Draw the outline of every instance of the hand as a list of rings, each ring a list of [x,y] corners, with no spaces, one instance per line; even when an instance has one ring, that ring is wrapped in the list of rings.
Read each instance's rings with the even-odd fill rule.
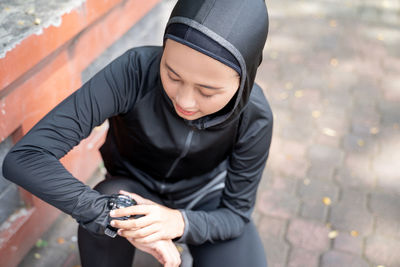
[[[181,260],[180,255],[174,243],[170,240],[161,240],[151,243],[145,244],[138,242],[131,238],[126,238],[130,243],[138,249],[150,254],[155,257],[158,261],[166,267],[177,267],[181,264]]]
[[[134,215],[144,215],[144,216],[136,219],[120,220],[112,220],[110,224],[114,227],[119,228],[118,234],[127,238],[131,238],[135,240],[135,242],[146,243],[151,243],[158,240],[169,239],[173,239],[182,235],[184,230],[184,221],[181,213],[179,210],[171,209],[144,198],[136,194],[120,190],[120,193],[127,195],[134,199],[137,203],[137,205],[119,209],[113,210],[110,214],[111,217],[120,217]]]

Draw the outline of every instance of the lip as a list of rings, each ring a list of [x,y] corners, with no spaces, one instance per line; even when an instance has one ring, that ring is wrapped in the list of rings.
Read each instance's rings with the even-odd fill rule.
[[[176,110],[180,113],[184,115],[188,116],[195,115],[193,114],[197,113],[197,111],[193,112],[190,112],[183,109],[177,104],[175,104]]]

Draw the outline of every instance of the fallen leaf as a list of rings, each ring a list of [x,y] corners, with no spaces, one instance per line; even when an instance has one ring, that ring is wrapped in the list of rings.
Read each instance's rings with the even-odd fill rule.
[[[311,179],[306,178],[306,180],[305,178],[303,182],[304,184],[305,185],[309,185],[311,181],[309,180]]]
[[[35,18],[34,23],[35,25],[39,25],[41,23],[41,19],[39,18]]]
[[[295,92],[295,97],[300,98],[304,95],[303,91],[302,90],[298,90],[296,91]]]
[[[57,240],[58,245],[59,244],[63,244],[65,241],[65,239],[61,237],[60,236]]]
[[[370,132],[371,134],[375,134],[379,133],[379,128],[375,127],[371,127],[373,128],[370,128]]]
[[[377,34],[377,39],[381,41],[385,40],[384,39],[384,38],[383,34]]]
[[[337,21],[335,20],[330,20],[330,24],[329,22],[330,27],[336,27],[337,25]]]
[[[178,245],[176,245],[177,249],[179,253],[182,253],[184,249],[183,248],[182,246]]]
[[[326,223],[326,227],[330,229],[332,226],[332,224],[330,223]]]
[[[46,247],[48,244],[48,242],[44,240],[40,239],[38,239],[35,245],[35,246],[39,248],[44,247]]]
[[[70,244],[69,248],[73,250],[74,248],[75,250],[75,245],[74,244]]]
[[[393,129],[397,129],[396,130],[400,128],[400,125],[398,123],[394,123],[393,125]]]
[[[379,265],[376,267],[386,267],[383,265]]]
[[[288,81],[285,85],[285,87],[288,91],[289,90],[293,89],[293,83],[289,82]]]
[[[38,253],[34,253],[35,260],[36,259],[40,259],[41,257],[42,256]]]
[[[330,198],[328,197],[323,197],[322,202],[323,200],[323,203],[327,206],[331,205],[332,202]]]
[[[313,110],[315,111],[312,111],[312,117],[315,118],[319,118],[321,116],[321,112],[317,110]]]
[[[338,60],[336,58],[332,58],[330,61],[330,64],[335,67],[338,65]]]
[[[363,147],[365,145],[365,141],[362,139],[358,139],[357,142],[358,146]]]
[[[336,134],[336,131],[330,128],[323,128],[322,131],[324,134],[332,137],[336,136],[337,132]]]
[[[351,236],[356,237],[359,235],[358,231],[353,230],[350,232]]]
[[[10,11],[10,8],[9,7],[5,7],[4,10],[4,11],[8,11],[6,12]]]
[[[17,23],[18,25],[23,26],[24,25],[24,21],[20,20],[18,20]]]
[[[331,230],[328,234],[328,237],[331,239],[333,239],[337,237],[338,235],[338,231],[334,230],[332,232]]]

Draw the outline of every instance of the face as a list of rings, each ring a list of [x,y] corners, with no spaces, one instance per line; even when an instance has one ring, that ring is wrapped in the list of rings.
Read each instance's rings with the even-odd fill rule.
[[[160,66],[160,72],[162,83],[166,93],[171,100],[178,115],[183,118],[189,120],[194,120],[221,110],[230,100],[238,90],[240,77],[236,71],[219,61],[214,59],[187,46],[173,40],[167,38]]]

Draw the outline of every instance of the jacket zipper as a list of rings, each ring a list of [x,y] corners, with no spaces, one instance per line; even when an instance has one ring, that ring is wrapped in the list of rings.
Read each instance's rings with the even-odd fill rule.
[[[188,134],[186,138],[185,144],[181,154],[180,155],[173,163],[171,167],[167,173],[166,176],[166,178],[170,177],[170,176],[180,160],[184,157],[185,157],[189,150],[189,149],[193,135],[194,130],[192,129],[191,129]]]

